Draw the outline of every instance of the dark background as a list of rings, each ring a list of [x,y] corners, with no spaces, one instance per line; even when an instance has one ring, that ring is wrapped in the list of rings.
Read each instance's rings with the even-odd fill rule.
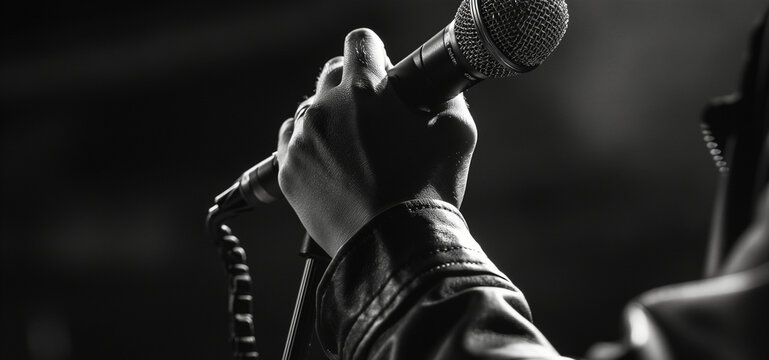
[[[313,87],[315,77],[326,59],[341,54],[344,34],[357,27],[370,27],[382,36],[392,60],[400,59],[449,22],[459,2],[431,0],[352,1],[266,1],[204,5],[170,1],[118,1],[96,3],[2,3],[2,45],[0,49],[1,151],[2,171],[0,359],[96,359],[224,358],[228,356],[225,276],[213,247],[204,236],[203,220],[213,198],[247,167],[274,151],[278,126]],[[480,133],[463,210],[474,234],[492,258],[528,296],[538,326],[563,354],[582,355],[591,343],[618,338],[622,304],[649,287],[696,278],[701,272],[716,172],[698,133],[699,113],[708,98],[735,90],[750,27],[766,1],[688,0],[571,1],[569,30],[560,47],[540,69],[514,80],[489,81],[467,93]],[[280,204],[262,207],[230,224],[245,242],[256,283],[258,344],[266,359],[279,358],[302,265],[296,252],[303,229],[287,205]]]

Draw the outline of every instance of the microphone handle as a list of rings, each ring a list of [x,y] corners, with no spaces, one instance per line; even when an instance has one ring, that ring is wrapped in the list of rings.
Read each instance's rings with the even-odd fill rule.
[[[269,203],[284,197],[280,189],[278,181],[278,173],[279,167],[276,153],[274,153],[242,174],[240,178],[236,183],[240,192],[243,197],[251,206],[255,206],[261,203]]]
[[[454,33],[454,21],[453,21],[388,71],[388,80],[403,101],[413,108],[424,111],[428,111],[434,106],[449,100],[484,79],[483,75],[471,69],[459,50]]]

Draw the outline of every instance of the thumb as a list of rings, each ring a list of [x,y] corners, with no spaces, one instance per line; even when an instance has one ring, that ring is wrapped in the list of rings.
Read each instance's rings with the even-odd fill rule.
[[[386,75],[386,69],[388,60],[383,42],[371,29],[362,28],[354,30],[347,35],[345,40],[344,53],[343,81],[353,84],[357,83],[360,84],[375,87]]]

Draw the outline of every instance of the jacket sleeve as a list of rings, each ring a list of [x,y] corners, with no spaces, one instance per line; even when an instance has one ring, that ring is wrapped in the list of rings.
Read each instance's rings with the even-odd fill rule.
[[[453,205],[437,201],[415,200],[394,206],[375,218],[342,247],[329,266],[318,288],[317,301],[317,330],[326,355],[333,359],[561,359],[558,354],[531,322],[530,310],[522,293],[495,267],[472,237],[462,216]]]

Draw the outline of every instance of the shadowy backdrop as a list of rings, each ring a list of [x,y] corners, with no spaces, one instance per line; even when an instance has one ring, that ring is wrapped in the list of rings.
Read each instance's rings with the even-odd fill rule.
[[[326,60],[341,53],[345,33],[358,27],[370,27],[382,37],[394,62],[406,55],[450,21],[460,1],[263,0],[258,2],[205,5],[176,1],[57,2],[7,2],[0,6],[1,45],[0,50],[0,149],[2,209],[0,224],[0,358],[8,360],[228,358],[225,275],[213,246],[204,236],[203,221],[214,196],[227,187],[240,173],[275,150],[277,127],[312,89],[317,73]],[[594,342],[618,338],[622,305],[647,288],[697,278],[701,273],[716,171],[703,145],[698,124],[701,108],[710,97],[731,92],[736,87],[749,29],[767,2],[712,0],[583,0],[570,2],[571,25],[559,49],[537,70],[513,80],[488,81],[466,93],[480,132],[463,211],[474,234],[490,256],[528,296],[538,326],[562,353],[578,357]],[[296,254],[303,230],[288,205],[264,206],[230,224],[246,245],[255,282],[257,340],[265,360],[280,357],[303,262]]]

